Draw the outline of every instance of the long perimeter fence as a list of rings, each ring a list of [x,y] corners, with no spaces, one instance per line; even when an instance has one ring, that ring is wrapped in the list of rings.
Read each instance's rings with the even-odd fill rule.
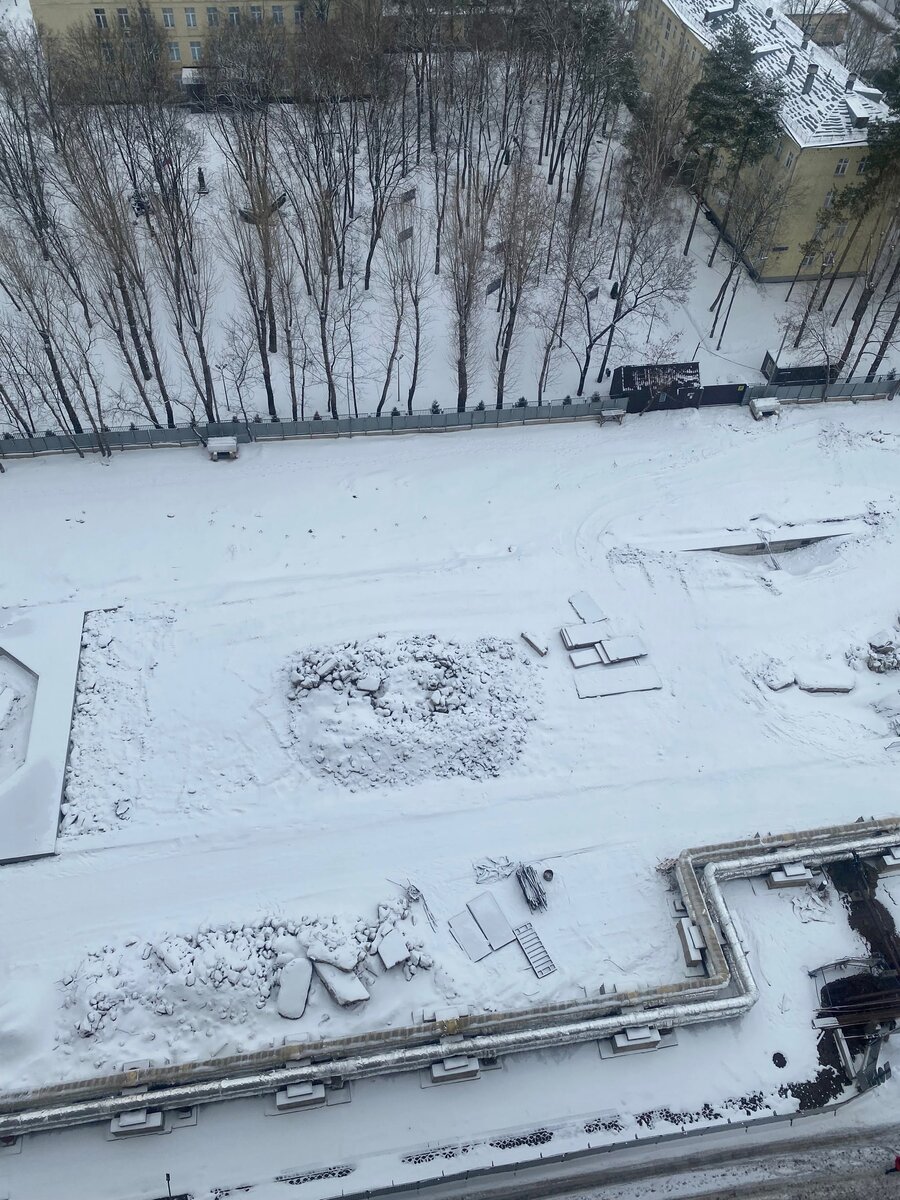
[[[22,436],[8,433],[0,435],[0,460],[64,453],[91,454],[150,448],[204,446],[209,437],[232,436],[241,444],[299,439],[332,439],[365,435],[393,435],[415,432],[445,432],[567,423],[590,419],[619,420],[624,416],[673,409],[748,404],[750,400],[773,396],[786,405],[835,401],[891,400],[900,392],[900,381],[883,377],[871,381],[861,377],[825,386],[821,384],[766,385],[752,386],[739,384],[695,389],[689,398],[660,396],[648,400],[638,395],[616,400],[606,397],[583,401],[556,400],[544,405],[516,404],[507,408],[473,408],[461,413],[428,410],[397,414],[300,420],[256,420],[177,425],[172,428],[132,424],[127,427],[71,435],[49,430],[42,435]]]

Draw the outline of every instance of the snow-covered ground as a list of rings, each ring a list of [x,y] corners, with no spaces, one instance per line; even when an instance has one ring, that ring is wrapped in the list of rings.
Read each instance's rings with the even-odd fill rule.
[[[406,1023],[437,1004],[493,1011],[580,997],[599,987],[677,979],[684,968],[658,862],[689,845],[890,814],[897,794],[890,714],[900,679],[845,658],[898,619],[896,462],[900,413],[893,405],[835,405],[786,411],[778,421],[753,424],[745,410],[664,412],[601,428],[596,425],[246,447],[235,464],[210,464],[199,450],[9,464],[0,486],[17,538],[11,566],[0,578],[0,629],[21,608],[33,618],[74,599],[89,612],[59,855],[0,870],[0,904],[14,916],[1,930],[0,1086],[8,1088],[94,1074],[140,1058],[162,1063]],[[705,1070],[686,1080],[681,1047],[614,1064],[616,1109],[626,1124],[648,1110],[712,1110],[752,1094],[787,1112],[797,1103],[778,1089],[816,1074],[811,966],[860,950],[837,902],[807,905],[742,884],[729,889],[750,938],[764,998],[745,1020],[690,1033],[689,1044],[709,1056]],[[508,727],[514,747],[486,771],[455,771],[419,745],[413,771],[355,785],[352,772],[323,773],[315,754],[354,754],[352,715],[366,693],[349,677],[313,722],[292,679],[342,646],[389,646],[378,667],[387,677],[400,647],[437,646],[454,670],[511,642],[516,648],[494,698],[491,667],[471,690],[476,732]],[[582,702],[557,629],[575,619],[566,599],[582,589],[595,596],[615,633],[641,635],[662,690]],[[854,517],[862,534],[768,559],[665,550],[674,533]],[[364,963],[371,999],[352,1012],[339,1008],[317,981],[299,1022],[276,1014],[276,974],[293,943]],[[487,886],[514,924],[532,918],[558,970],[539,981],[514,944],[472,963],[454,941],[446,923]],[[513,877],[478,884],[475,865],[506,858],[553,870],[547,913],[529,914]],[[850,671],[856,689],[846,696],[769,689],[771,662]],[[406,968],[380,969],[370,950],[396,924],[415,951]],[[430,719],[462,729],[445,679]],[[552,646],[541,660],[517,640],[525,628]],[[421,686],[407,671],[396,688],[408,700]],[[321,735],[332,719],[348,736]]]

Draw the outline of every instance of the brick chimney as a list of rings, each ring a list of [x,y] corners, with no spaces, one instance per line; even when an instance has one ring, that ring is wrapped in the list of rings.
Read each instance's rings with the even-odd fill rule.
[[[807,74],[802,89],[802,94],[808,94],[810,93],[819,70],[818,64],[809,63],[807,67]]]
[[[796,54],[792,53],[789,57],[786,70],[786,73],[790,75],[793,71],[796,64]]]
[[[850,74],[847,79],[845,86],[845,92],[853,92],[857,78],[857,74]]]

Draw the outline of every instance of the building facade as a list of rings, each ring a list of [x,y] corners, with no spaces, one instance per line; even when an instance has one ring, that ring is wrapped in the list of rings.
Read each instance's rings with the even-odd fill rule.
[[[202,64],[204,39],[209,30],[228,23],[237,24],[243,21],[271,21],[274,25],[300,28],[315,10],[314,4],[287,0],[281,3],[249,4],[177,4],[169,0],[142,0],[141,7],[150,11],[164,34],[173,68],[180,66],[188,68]],[[52,34],[63,34],[75,23],[88,22],[101,30],[126,29],[137,20],[135,5],[109,3],[105,0],[99,3],[84,3],[79,0],[31,0],[32,14],[37,25]]]
[[[758,69],[781,82],[786,92],[781,111],[782,136],[770,156],[747,171],[768,171],[771,179],[790,184],[790,196],[765,238],[745,259],[753,275],[766,282],[816,278],[824,268],[830,275],[838,266],[841,277],[858,274],[879,232],[880,213],[872,213],[853,236],[851,222],[838,221],[829,227],[820,250],[812,255],[804,251],[820,227],[820,213],[839,206],[840,192],[866,172],[868,161],[868,125],[890,114],[880,92],[860,82],[824,49],[811,42],[789,18],[752,0],[640,0],[636,18],[636,54],[644,84],[683,71],[687,88],[700,77],[703,60],[728,22],[741,19],[755,44]],[[726,199],[713,184],[703,199],[719,222],[725,217]]]

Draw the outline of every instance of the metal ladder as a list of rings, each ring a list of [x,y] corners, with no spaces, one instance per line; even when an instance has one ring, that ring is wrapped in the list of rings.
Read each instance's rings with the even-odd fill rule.
[[[513,931],[516,938],[524,952],[536,976],[542,978],[556,971],[556,967],[551,959],[533,925],[529,922],[517,927]]]

